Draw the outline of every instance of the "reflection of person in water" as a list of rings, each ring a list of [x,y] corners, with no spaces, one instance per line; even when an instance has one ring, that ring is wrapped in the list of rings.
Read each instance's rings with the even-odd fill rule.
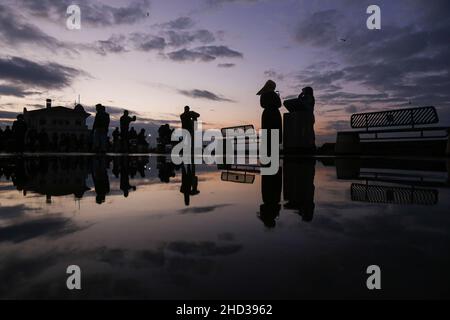
[[[267,228],[274,228],[276,225],[276,220],[279,214],[281,207],[280,203],[281,201],[282,179],[282,170],[281,167],[276,175],[261,175],[261,188],[263,204],[260,207],[259,217]]]
[[[121,159],[120,178],[120,188],[123,192],[125,198],[129,196],[129,191],[131,190],[135,191],[136,190],[136,186],[132,186],[130,185],[129,172],[129,161],[128,157],[124,157]]]
[[[182,168],[182,182],[180,190],[180,192],[184,194],[184,201],[186,206],[190,206],[190,196],[194,196],[199,194],[200,192],[198,189],[198,177],[196,176],[195,169],[195,165],[182,165],[181,170]]]
[[[174,178],[176,175],[175,171],[176,167],[171,161],[167,162],[166,157],[162,156],[157,158],[157,162],[158,176],[159,177],[161,182],[165,183],[169,183],[170,182],[170,178]]]
[[[297,159],[294,161],[285,160],[284,165],[284,197],[287,202],[284,206],[287,209],[297,210],[303,221],[310,222],[313,218],[315,206],[314,200],[315,188],[314,184],[315,172],[315,159],[305,159],[301,160]]]
[[[105,202],[106,196],[110,191],[110,184],[108,175],[107,171],[107,167],[106,163],[107,161],[106,157],[99,157],[94,159],[93,160],[93,166],[92,177],[96,194],[96,203],[101,204]]]
[[[256,95],[260,95],[260,104],[263,109],[261,128],[267,130],[268,142],[268,152],[270,156],[271,136],[271,130],[275,129],[279,131],[280,144],[282,141],[282,121],[281,114],[279,110],[281,106],[281,100],[279,96],[275,91],[276,87],[276,83],[272,80],[268,80],[264,86]]]

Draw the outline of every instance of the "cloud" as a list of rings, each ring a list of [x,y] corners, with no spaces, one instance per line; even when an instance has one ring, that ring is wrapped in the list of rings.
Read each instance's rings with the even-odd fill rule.
[[[31,87],[35,87],[49,89],[58,89],[69,86],[77,76],[84,75],[86,74],[84,72],[74,68],[54,63],[47,62],[43,63],[34,62],[23,58],[15,57],[10,57],[6,58],[0,58],[0,80],[4,80],[15,84],[26,85]]]
[[[185,61],[197,61],[208,62],[216,60],[218,58],[243,58],[243,54],[239,52],[222,45],[223,46],[204,46],[198,47],[194,49],[183,49],[176,51],[167,53],[168,58],[174,61],[182,62]]]
[[[232,68],[236,66],[236,64],[232,63],[222,63],[218,64],[218,67],[221,68]]]
[[[79,231],[81,228],[77,226],[69,219],[58,217],[48,217],[44,218],[0,228],[0,242],[9,242],[18,243],[40,237],[46,237],[55,238]]]
[[[163,28],[180,30],[192,28],[195,24],[193,20],[189,17],[183,16],[185,17],[180,17],[174,20],[161,24],[157,25]]]
[[[167,56],[170,60],[179,62],[192,61],[197,61],[208,62],[212,61],[216,59],[216,57],[191,50],[185,49],[181,49],[179,50],[167,53]]]
[[[213,43],[215,40],[214,34],[205,29],[201,29],[193,32],[183,31],[176,31],[172,30],[165,32],[167,38],[167,42],[169,46],[177,47],[184,46],[192,43],[197,42],[204,44]]]
[[[344,19],[344,13],[337,10],[320,11],[303,20],[298,27],[295,39],[301,45],[307,45],[320,49],[322,54],[318,56],[324,63],[317,61],[300,72],[297,78],[298,87],[310,85],[316,89],[318,103],[324,105],[352,105],[356,108],[376,107],[380,109],[412,103],[413,106],[429,105],[437,106],[445,122],[450,122],[450,49],[448,43],[448,30],[450,30],[450,20],[441,12],[450,6],[448,2],[440,0],[430,6],[420,1],[412,1],[409,5],[418,15],[404,20],[402,24],[392,23],[386,18],[380,31],[374,32],[365,28],[356,28],[352,25],[353,20]],[[330,53],[338,63],[326,63],[323,53]],[[341,37],[347,39],[346,43],[338,40]],[[358,19],[357,23],[364,23]]]
[[[167,245],[167,250],[178,253],[183,255],[206,256],[224,256],[234,254],[238,252],[242,249],[242,246],[237,244],[219,246],[213,242],[194,242],[179,241],[175,242],[172,242]]]
[[[192,98],[197,99],[203,99],[220,102],[234,102],[233,100],[222,97],[218,95],[207,90],[201,90],[195,89],[193,90],[179,90],[179,93]]]
[[[0,84],[0,96],[10,96],[22,98],[30,95],[39,94],[39,92],[32,91],[28,91],[22,87],[21,86],[11,85],[4,85]]]
[[[37,27],[29,23],[21,16],[17,14],[12,10],[10,8],[0,4],[0,41],[10,45],[29,44],[40,46],[50,49],[55,50],[66,47],[66,45],[62,42],[53,37],[49,36]]]
[[[128,52],[128,49],[126,47],[126,40],[125,36],[121,35],[113,35],[106,40],[101,40],[97,41],[90,45],[86,45],[85,48],[90,49],[100,55],[104,56],[111,53],[115,54]]]
[[[214,211],[217,209],[232,206],[229,204],[220,204],[222,205],[218,205],[199,207],[186,208],[179,210],[181,213],[182,214],[198,214],[209,213]]]
[[[140,33],[133,33],[131,36],[130,40],[133,45],[135,49],[142,51],[163,50],[166,46],[167,45],[166,40],[162,37],[156,36]]]
[[[237,3],[255,3],[262,0],[205,0],[206,4],[211,7],[218,7],[226,4]]]
[[[105,4],[99,1],[93,0],[80,0],[75,3],[80,6],[82,17],[82,26],[87,25],[93,27],[103,27],[121,25],[128,25],[135,24],[148,18],[147,14],[150,12],[150,0],[134,0],[125,6],[117,7]],[[66,21],[66,10],[69,5],[74,4],[72,0],[43,0],[39,1],[29,0],[20,0],[21,7],[33,16],[50,20],[59,23]]]
[[[277,80],[282,80],[284,79],[284,75],[281,73],[279,73],[274,70],[266,70],[264,73],[264,75],[265,77]]]

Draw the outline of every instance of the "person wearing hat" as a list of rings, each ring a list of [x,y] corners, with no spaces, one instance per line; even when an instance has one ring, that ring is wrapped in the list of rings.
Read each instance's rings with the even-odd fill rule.
[[[271,130],[279,130],[279,143],[283,142],[282,141],[282,118],[279,109],[282,105],[281,100],[279,96],[275,91],[276,87],[276,83],[272,80],[268,80],[262,89],[256,94],[260,96],[260,105],[264,110],[262,116],[261,128],[268,130],[267,134],[268,140],[268,153],[270,156],[271,144]]]

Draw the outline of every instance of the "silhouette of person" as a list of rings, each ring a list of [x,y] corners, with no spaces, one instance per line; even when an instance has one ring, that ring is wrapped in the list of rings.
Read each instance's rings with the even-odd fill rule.
[[[276,225],[276,220],[279,214],[281,207],[280,203],[281,201],[282,179],[282,170],[281,167],[276,175],[261,175],[261,190],[263,203],[260,207],[259,218],[264,224],[267,228],[274,228]]]
[[[121,161],[120,172],[120,188],[123,192],[125,198],[129,196],[129,191],[132,190],[136,191],[136,187],[130,185],[129,176],[129,161],[128,157],[122,157]]]
[[[137,144],[145,149],[148,148],[148,141],[147,143],[146,138],[145,129],[141,129],[137,137]]]
[[[124,152],[128,152],[129,146],[129,129],[130,123],[136,121],[136,116],[132,117],[129,116],[129,112],[126,110],[124,110],[123,114],[120,119],[120,127],[122,143],[122,151]]]
[[[97,111],[93,126],[94,136],[94,149],[96,152],[105,153],[107,150],[108,137],[107,139],[110,121],[110,117],[106,110],[104,106],[100,104],[96,104],[96,111]]]
[[[98,157],[93,160],[93,166],[92,177],[96,194],[96,204],[100,204],[104,203],[106,199],[106,195],[110,192],[110,184],[108,174],[107,172],[106,157]]]
[[[197,195],[201,192],[198,189],[198,178],[195,173],[195,165],[189,165],[191,164],[187,165],[182,165],[181,170],[182,168],[182,181],[180,189],[180,192],[183,193],[184,197],[184,202],[186,206],[190,206],[190,197],[193,196]]]
[[[281,100],[279,96],[275,91],[276,87],[276,83],[272,80],[268,80],[262,89],[256,94],[260,96],[260,105],[264,110],[262,116],[261,128],[267,130],[267,140],[268,146],[267,150],[269,155],[271,154],[271,134],[272,130],[279,130],[279,143],[283,142],[282,141],[282,121],[281,114],[279,110],[281,106]]]
[[[120,140],[120,131],[118,127],[116,127],[112,134],[113,140],[113,148],[114,152],[117,152],[119,150]]]
[[[307,142],[308,146],[309,144],[314,151],[316,147],[315,142],[315,132],[314,130],[315,118],[314,114],[315,100],[313,88],[309,87],[302,88],[302,92],[298,97],[300,109],[306,111],[305,117],[303,117],[301,126],[304,128],[304,137]]]
[[[284,164],[284,198],[287,203],[283,206],[287,209],[297,210],[303,221],[308,222],[312,221],[315,208],[314,198],[315,190],[314,182],[315,174],[315,169],[316,159],[294,159],[296,160],[285,159]]]
[[[23,152],[24,150],[25,138],[27,130],[27,125],[22,114],[17,115],[17,120],[13,122],[12,131],[13,138],[15,143],[15,150],[18,152]]]
[[[158,178],[159,176],[161,182],[165,183],[169,183],[170,182],[170,178],[174,178],[176,175],[175,170],[175,166],[171,161],[167,162],[166,161],[166,157],[162,156],[158,157],[157,156],[157,160]]]
[[[191,154],[192,158],[194,156],[193,152],[194,144],[194,124],[200,116],[200,114],[196,112],[192,111],[191,111],[189,106],[185,106],[184,111],[180,116],[180,118],[182,125],[182,129],[183,129],[187,130],[190,134],[191,140]]]

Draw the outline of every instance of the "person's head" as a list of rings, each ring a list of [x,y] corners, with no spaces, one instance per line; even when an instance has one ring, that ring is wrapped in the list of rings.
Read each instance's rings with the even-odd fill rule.
[[[24,118],[22,114],[18,114],[20,115],[17,115],[16,119],[17,117],[17,120],[23,120]]]
[[[140,133],[145,134],[145,129],[141,129],[140,132]]]
[[[190,111],[190,107],[189,106],[185,106],[184,108],[184,112],[189,112]]]
[[[272,80],[268,80],[265,84],[263,88],[256,94],[258,95],[262,95],[264,93],[270,92],[274,92],[276,88],[276,83]]]
[[[97,104],[96,107],[96,111],[99,112],[103,110],[103,108],[102,104]]]
[[[123,114],[126,116],[130,115],[129,114],[128,110],[124,110]]]
[[[306,87],[302,89],[302,93],[309,96],[313,96],[314,95],[313,88],[311,87]]]

